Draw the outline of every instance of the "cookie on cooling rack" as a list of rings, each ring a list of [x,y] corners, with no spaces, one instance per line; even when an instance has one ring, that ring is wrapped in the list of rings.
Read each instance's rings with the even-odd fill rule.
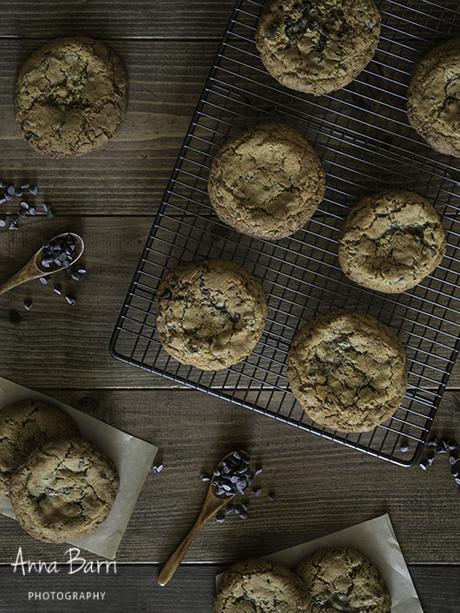
[[[318,551],[304,559],[296,568],[296,572],[303,580],[312,600],[310,613],[335,613],[339,611],[349,611],[367,613],[391,613],[391,598],[383,580],[375,566],[359,552],[346,548],[332,548]]]
[[[440,264],[446,249],[446,239],[440,218],[431,204],[416,193],[392,191],[380,193],[364,198],[352,209],[347,218],[339,242],[339,260],[342,270],[351,280],[364,287],[387,293],[401,293],[416,286]]]
[[[203,370],[222,370],[246,358],[253,350],[260,338],[264,328],[267,314],[267,303],[265,294],[261,285],[246,269],[234,262],[222,260],[207,260],[183,264],[167,273],[159,285],[157,296],[158,304],[157,327],[163,347],[173,357],[181,363],[192,365]]]
[[[241,613],[245,612],[284,613],[305,613],[310,612],[310,598],[301,581],[293,572],[282,566],[268,562],[257,560],[247,560],[234,565],[225,572],[214,604],[214,613]]]
[[[395,334],[372,316],[350,312],[335,312],[318,316],[302,328],[295,336],[288,355],[288,377],[293,393],[310,418],[319,425],[343,432],[361,432],[370,431],[393,415],[398,408],[405,394],[407,383],[404,348]]]
[[[256,126],[224,144],[215,157],[210,172],[208,187],[210,201],[220,219],[241,233],[269,240],[278,240],[294,233],[307,223],[324,197],[325,189],[325,173],[314,149],[304,136],[288,126],[280,123],[270,123]]]
[[[67,413],[44,401],[35,399],[25,399],[0,409],[0,496],[9,496],[9,484],[11,475],[15,470],[34,449],[55,438],[79,433],[77,425]]]
[[[381,17],[374,0],[271,0],[262,13],[257,30],[256,40],[262,61],[269,73],[283,85],[292,89],[316,95],[326,94],[345,87],[357,77],[371,60],[376,50],[380,36]]]
[[[52,440],[31,453],[22,465],[12,475],[10,485],[10,498],[13,509],[20,524],[30,535],[39,540],[51,543],[61,543],[91,533],[108,515],[115,500],[119,485],[118,474],[111,461],[92,444],[76,436]]]
[[[438,46],[428,53],[417,65],[411,81],[408,93],[408,114],[411,125],[428,143],[435,150],[444,154],[460,157],[460,37],[446,42]]]
[[[126,70],[117,55],[102,43],[85,37],[55,39],[32,54],[23,66],[17,82],[16,105],[16,119],[26,139],[37,152],[53,158],[63,158],[84,155],[104,145],[111,139],[121,122],[127,107],[128,85]]]

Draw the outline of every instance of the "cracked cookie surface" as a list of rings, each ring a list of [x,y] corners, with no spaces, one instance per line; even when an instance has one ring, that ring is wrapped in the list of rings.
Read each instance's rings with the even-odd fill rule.
[[[307,223],[325,196],[325,172],[313,147],[302,134],[284,124],[270,123],[256,126],[224,144],[213,160],[208,183],[208,190],[210,201],[220,219],[241,233],[260,238],[275,240],[291,235]]]
[[[345,613],[391,613],[391,597],[376,567],[360,553],[354,550],[345,548],[334,548],[318,551],[303,560],[295,570],[305,583],[307,589],[311,594],[311,613],[336,613],[337,611]]]
[[[381,17],[374,0],[273,0],[268,3],[261,16],[256,35],[256,42],[262,61],[269,73],[283,85],[292,89],[318,95],[329,93],[345,87],[357,77],[371,60],[377,48],[380,35]]]
[[[401,293],[416,286],[439,265],[444,256],[446,248],[446,238],[440,219],[433,206],[425,199],[413,192],[384,192],[364,198],[352,208],[346,220],[339,241],[339,260],[342,270],[351,280],[364,287],[387,293]]]
[[[117,471],[112,463],[102,452],[89,442],[78,437],[68,437],[51,441],[32,452],[11,477],[10,486],[10,498],[14,511],[21,526],[33,537],[44,542],[59,543],[82,536],[91,532],[107,518],[115,500],[119,483]]]
[[[33,399],[19,401],[0,410],[0,496],[8,496],[10,477],[13,472],[35,448],[39,447],[50,440],[60,436],[78,435],[77,425],[69,415],[55,406],[41,400]]]
[[[117,55],[102,43],[89,38],[79,37],[54,40],[32,54],[25,63],[18,77],[16,99],[16,120],[26,139],[39,153],[54,158],[74,157],[86,154],[104,145],[111,139],[121,122],[127,107],[128,85],[126,70]]]
[[[261,285],[250,273],[237,263],[223,260],[204,260],[180,265],[166,274],[159,286],[157,296],[158,304],[157,327],[163,347],[167,352],[181,363],[193,365],[203,370],[219,370],[224,369],[242,360],[250,354],[259,340],[264,328],[267,312],[266,296]]]
[[[428,143],[435,150],[444,154],[460,157],[460,39],[453,39],[438,46],[425,56],[417,65],[408,90],[408,114],[411,125]]]
[[[225,572],[214,604],[214,613],[306,613],[310,611],[308,594],[298,577],[291,571],[285,567],[264,561],[252,560],[247,560],[234,565]]]
[[[370,431],[393,415],[398,408],[405,393],[407,385],[404,348],[395,334],[376,319],[368,315],[343,311],[320,315],[303,327],[295,336],[289,352],[288,365],[288,378],[295,397],[313,421],[330,429],[345,432],[361,432]]]

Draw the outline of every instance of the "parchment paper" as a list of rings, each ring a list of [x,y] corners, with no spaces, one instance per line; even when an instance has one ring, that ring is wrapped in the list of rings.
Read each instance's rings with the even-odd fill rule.
[[[373,562],[379,570],[390,592],[392,599],[392,613],[423,613],[423,611],[394,531],[388,514],[379,517],[329,535],[263,557],[262,559],[281,564],[292,568],[298,564],[303,558],[319,549],[341,546],[355,548]],[[215,578],[218,587],[222,573]]]
[[[70,542],[75,546],[110,559],[114,559],[140,492],[151,467],[158,450],[156,446],[134,437],[115,428],[97,419],[45,395],[16,384],[0,377],[0,408],[22,399],[35,398],[49,401],[71,415],[80,429],[82,436],[92,442],[110,457],[118,469],[120,477],[120,486],[114,505],[108,517],[96,530],[89,535]],[[0,496],[0,514],[16,519],[10,503],[6,498]]]

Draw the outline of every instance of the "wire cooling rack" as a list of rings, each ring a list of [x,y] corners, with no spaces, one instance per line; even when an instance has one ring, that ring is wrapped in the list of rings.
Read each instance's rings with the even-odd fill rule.
[[[317,98],[290,91],[278,85],[265,71],[255,47],[255,32],[263,0],[238,0],[213,67],[209,75],[115,329],[111,345],[114,357],[319,435],[406,467],[414,463],[429,431],[459,349],[459,250],[460,172],[455,160],[435,153],[411,130],[406,117],[406,92],[415,61],[437,43],[460,33],[460,9],[457,0],[385,0],[380,3],[383,24],[379,50],[365,71],[347,89]],[[295,331],[315,314],[340,307],[370,313],[397,331],[406,348],[410,384],[401,407],[391,419],[370,433],[344,435],[315,425],[296,402],[289,389],[286,366],[288,350]],[[256,122],[272,120],[284,121],[303,132],[316,147],[328,175],[326,198],[308,225],[293,237],[270,243],[240,235],[221,223],[215,216],[207,198],[207,178],[212,157],[228,137]],[[217,257],[237,260],[261,280],[268,294],[269,312],[265,333],[250,358],[224,371],[211,373],[179,364],[162,350],[155,326],[155,293],[163,273],[182,261]],[[389,187],[414,190],[432,201],[441,215],[448,239],[447,255],[434,273],[413,290],[398,296],[382,295],[356,286],[344,277],[337,262],[337,236],[350,206],[365,194]],[[399,449],[403,437],[409,441],[409,451],[404,453]]]

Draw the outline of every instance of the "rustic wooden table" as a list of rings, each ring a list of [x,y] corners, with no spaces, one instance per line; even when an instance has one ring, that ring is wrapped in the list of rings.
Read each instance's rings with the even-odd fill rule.
[[[46,393],[161,447],[166,471],[148,478],[119,551],[117,577],[13,577],[9,566],[21,544],[27,559],[60,560],[66,547],[46,546],[26,536],[16,523],[0,516],[0,611],[63,611],[61,603],[26,604],[25,593],[32,589],[106,589],[108,603],[67,604],[65,610],[143,611],[189,613],[211,611],[214,572],[224,564],[249,556],[256,556],[352,525],[385,512],[390,514],[426,613],[454,613],[460,611],[460,496],[441,460],[428,472],[394,466],[279,424],[198,392],[191,391],[113,360],[108,351],[109,339],[124,296],[198,97],[233,4],[233,0],[1,0],[0,109],[1,177],[8,181],[37,180],[45,198],[59,214],[52,220],[31,219],[19,232],[0,233],[0,279],[8,275],[39,246],[44,239],[67,229],[82,233],[86,239],[89,275],[78,290],[78,306],[69,308],[48,289],[38,284],[12,292],[0,300],[0,375]],[[102,151],[73,161],[53,161],[40,157],[22,141],[13,119],[13,93],[18,68],[30,52],[52,37],[79,33],[106,40],[125,60],[130,74],[130,101],[128,117],[114,141]],[[276,491],[277,503],[261,498],[248,522],[233,521],[208,526],[196,541],[175,581],[166,590],[155,587],[156,565],[165,559],[199,510],[204,490],[196,476],[236,443],[246,445],[265,466],[264,485]],[[437,430],[460,438],[460,369],[455,370],[437,418]],[[18,326],[9,322],[9,309],[22,309],[23,298],[32,294],[35,305]]]

